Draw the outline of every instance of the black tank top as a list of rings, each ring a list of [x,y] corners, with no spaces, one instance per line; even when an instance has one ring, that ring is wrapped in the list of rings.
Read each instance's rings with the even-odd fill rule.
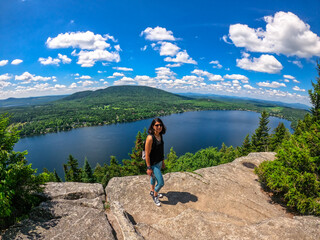
[[[159,142],[154,135],[151,135],[153,140],[152,147],[150,154],[150,164],[151,166],[156,164],[164,160],[164,144],[163,139],[161,134],[161,139]]]

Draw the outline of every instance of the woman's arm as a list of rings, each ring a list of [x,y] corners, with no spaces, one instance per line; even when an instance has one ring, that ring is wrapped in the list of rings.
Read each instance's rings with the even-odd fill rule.
[[[150,161],[150,156],[153,140],[151,135],[148,135],[146,140],[145,149],[146,159],[146,163],[147,167],[150,167],[151,166]],[[152,169],[147,169],[147,173],[150,177],[153,171],[152,170]]]

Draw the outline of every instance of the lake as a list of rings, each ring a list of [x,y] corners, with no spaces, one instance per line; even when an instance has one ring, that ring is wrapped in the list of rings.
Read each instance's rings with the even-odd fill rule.
[[[86,156],[92,168],[94,168],[98,162],[102,165],[109,162],[111,155],[115,155],[119,162],[123,159],[129,159],[129,154],[134,146],[135,139],[137,132],[149,127],[152,119],[147,119],[134,122],[101,126],[80,128],[65,132],[54,133],[38,136],[23,138],[15,145],[14,151],[28,151],[27,160],[31,163],[33,168],[37,168],[41,172],[44,167],[51,171],[56,170],[60,177],[64,177],[63,169],[62,165],[67,162],[70,153],[79,161],[79,166],[82,167]],[[248,133],[252,135],[259,124],[260,113],[245,111],[201,111],[197,112],[189,112],[161,117],[167,128],[167,132],[164,136],[165,146],[165,154],[169,153],[171,146],[179,157],[187,152],[194,153],[202,148],[206,148],[212,146],[220,148],[223,142],[228,146],[240,146]],[[269,122],[270,132],[282,121],[289,130],[290,128],[290,122],[286,120],[274,117],[269,117]]]

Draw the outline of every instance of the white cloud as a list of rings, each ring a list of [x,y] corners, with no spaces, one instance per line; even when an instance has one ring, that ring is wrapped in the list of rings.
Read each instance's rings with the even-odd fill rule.
[[[133,71],[133,69],[132,68],[122,67],[113,67],[113,69],[121,71]]]
[[[85,51],[81,50],[78,54],[76,52],[75,55],[79,56],[78,62],[77,63],[81,65],[83,67],[92,67],[98,61],[118,62],[120,61],[120,57],[118,52],[110,52],[106,50],[98,49],[97,49],[93,51]]]
[[[0,62],[0,66],[5,66],[8,62],[8,60],[1,60]]]
[[[72,60],[65,55],[63,55],[59,53],[58,56],[60,60],[61,58],[61,60],[64,64],[68,64],[71,63]]]
[[[164,60],[164,61],[169,62],[184,63],[193,64],[197,64],[197,62],[190,57],[186,51],[187,50],[184,50],[178,53],[177,54],[175,58],[170,57],[166,57]]]
[[[224,80],[221,75],[215,75],[206,71],[201,70],[197,69],[193,70],[192,72],[190,72],[199,76],[204,76],[208,77],[208,80],[211,81],[222,81]]]
[[[86,32],[75,32],[60,34],[54,38],[48,38],[46,44],[48,48],[69,48],[69,47],[82,49],[77,53],[75,49],[71,54],[73,56],[78,56],[78,63],[83,67],[90,67],[94,66],[97,61],[118,62],[120,61],[119,51],[121,51],[120,45],[115,45],[114,48],[117,51],[109,51],[105,49],[111,47],[110,43],[105,42],[110,39],[114,42],[116,42],[113,36],[107,35],[94,34],[93,32],[88,31]],[[61,58],[66,64],[72,61],[66,56],[61,55]]]
[[[84,75],[79,78],[81,79],[91,79],[93,77],[86,75]]]
[[[262,57],[250,59],[248,58],[237,59],[237,66],[241,68],[246,70],[250,70],[258,72],[275,73],[276,73],[280,72],[283,68],[282,64],[273,56],[271,55],[264,55],[266,54],[262,55],[260,56]]]
[[[179,67],[183,64],[181,63],[176,63],[172,64],[167,64],[166,67]]]
[[[55,58],[57,59],[53,59],[53,58],[49,56],[48,58],[41,58],[41,57],[37,60],[43,65],[54,65],[59,66],[59,64],[61,61],[62,60]]]
[[[296,78],[290,75],[283,75],[284,78],[291,79],[292,80]]]
[[[215,61],[212,61],[208,64],[213,64],[213,68],[216,68],[221,69],[222,67],[222,66],[219,62],[218,60],[213,60]]]
[[[305,23],[294,14],[290,12],[284,12],[280,11],[275,14],[274,17],[270,16],[266,16],[264,19],[267,24],[265,31],[261,28],[254,29],[242,24],[231,25],[229,29],[229,37],[237,47],[243,47],[252,52],[260,52],[282,54],[289,56],[297,56],[303,58],[309,58],[313,56],[320,56],[320,38],[310,30],[310,26]]]
[[[267,87],[274,88],[285,87],[287,86],[283,83],[281,83],[274,81],[272,83],[268,82],[258,82],[257,85],[261,87]]]
[[[293,82],[298,83],[300,83],[298,80],[294,79]]]
[[[16,59],[12,61],[11,64],[13,65],[17,65],[23,62],[24,61],[20,59]]]
[[[12,83],[4,81],[0,81],[0,89],[2,89],[9,86],[12,86]]]
[[[155,87],[157,86],[157,82],[152,78],[148,76],[144,75],[138,75],[133,79],[139,84],[137,85],[141,85]]]
[[[56,49],[61,48],[69,48],[69,47],[89,50],[104,49],[110,47],[110,44],[106,42],[108,39],[112,39],[114,37],[107,35],[102,36],[99,34],[95,34],[90,31],[86,31],[88,32],[78,32],[62,33],[57,36],[58,37],[53,38],[49,37],[46,42],[46,45],[50,48]]]
[[[291,81],[287,79],[284,79],[284,83],[285,82],[289,83]]]
[[[54,87],[54,88],[59,89],[66,88],[66,86],[64,85],[56,84]]]
[[[13,77],[7,73],[5,74],[0,75],[0,81],[6,81],[11,79]]]
[[[252,90],[257,89],[255,88],[250,85],[246,84],[247,85],[242,86],[247,89]]]
[[[161,56],[174,56],[179,52],[180,48],[176,45],[169,42],[161,42],[160,53]]]
[[[305,89],[301,89],[297,86],[296,86],[292,88],[294,91],[298,91],[305,92],[306,90]]]
[[[174,41],[177,39],[173,36],[173,32],[168,30],[165,29],[167,28],[163,28],[158,26],[154,28],[147,27],[144,31],[141,32],[140,36],[145,36],[146,41],[147,40],[154,41],[163,41],[165,40],[170,41]]]
[[[114,81],[113,85],[131,85],[136,84],[135,80],[129,77],[123,77],[122,79],[115,81]]]
[[[113,77],[121,77],[126,76],[122,73],[117,72],[113,73]]]
[[[82,83],[83,88],[84,87],[89,86],[94,84],[94,82],[92,81],[87,80],[83,82]]]
[[[303,66],[301,62],[302,61],[288,61],[296,65],[300,68],[303,68]]]
[[[37,76],[33,74],[30,74],[29,72],[25,72],[21,75],[15,75],[15,80],[21,81],[25,81],[21,84],[27,84],[33,81],[47,81],[55,79],[55,77],[47,77]]]
[[[227,74],[223,77],[226,79],[239,80],[243,83],[248,83],[248,79],[249,81],[248,77],[245,76],[240,74],[230,74],[232,75]]]

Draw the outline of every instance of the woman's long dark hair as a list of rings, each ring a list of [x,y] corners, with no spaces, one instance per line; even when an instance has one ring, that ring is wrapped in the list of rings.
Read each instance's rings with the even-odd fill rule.
[[[161,130],[160,135],[162,135],[166,133],[166,126],[165,126],[160,118],[154,118],[151,123],[148,130],[148,133],[153,135],[154,134],[154,130],[153,127],[157,121],[158,122],[162,125],[162,132]]]

